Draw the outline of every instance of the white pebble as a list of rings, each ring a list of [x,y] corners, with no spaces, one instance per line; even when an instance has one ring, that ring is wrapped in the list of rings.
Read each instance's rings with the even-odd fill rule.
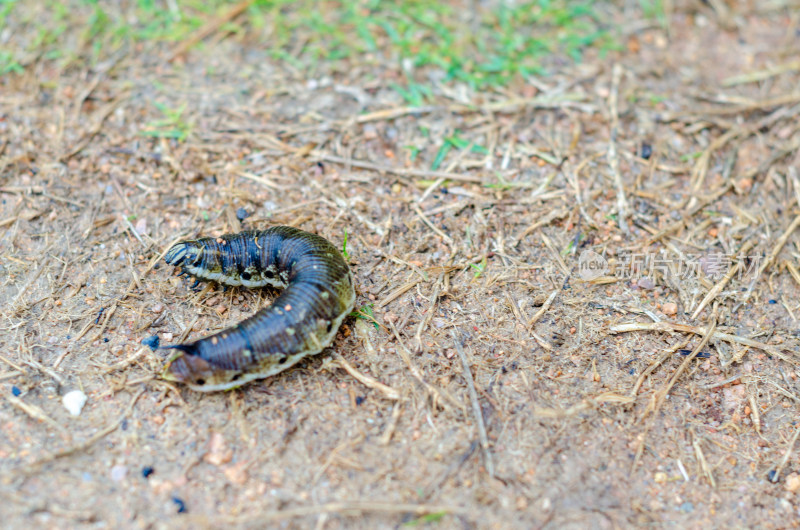
[[[111,468],[111,477],[114,482],[119,482],[125,479],[128,471],[127,467],[123,465],[117,465]]]
[[[62,402],[65,408],[74,416],[79,416],[87,400],[87,396],[80,390],[73,390],[64,395],[62,399]]]

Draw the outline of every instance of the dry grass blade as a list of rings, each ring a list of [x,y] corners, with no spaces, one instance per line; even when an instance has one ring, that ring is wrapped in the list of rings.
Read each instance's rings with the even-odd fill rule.
[[[625,234],[629,233],[627,218],[629,214],[629,208],[625,193],[625,189],[619,165],[619,161],[616,145],[619,127],[619,115],[618,110],[619,88],[622,75],[622,67],[620,63],[615,63],[612,70],[612,84],[609,99],[609,108],[611,124],[608,151],[607,156],[612,175],[617,192],[617,210],[618,216],[617,220],[620,228]]]
[[[726,78],[721,82],[724,87],[729,87],[741,84],[759,82],[789,72],[800,70],[800,61],[797,60],[787,63],[764,69],[737,75]]]
[[[695,453],[697,459],[701,470],[703,474],[709,482],[712,488],[716,488],[716,482],[713,476],[712,470],[707,461],[701,446],[699,438],[695,437],[692,443]]]
[[[535,407],[534,412],[537,417],[555,419],[562,419],[572,417],[589,410],[598,408],[601,404],[606,403],[619,404],[623,405],[633,403],[634,399],[628,396],[624,396],[611,392],[607,392],[593,397],[587,398],[577,404],[565,409],[560,409],[540,407]]]
[[[452,334],[455,346],[461,361],[462,367],[462,374],[466,383],[471,402],[473,415],[476,422],[480,442],[483,450],[486,469],[490,477],[494,477],[495,473],[493,460],[482,412],[478,398],[468,360],[464,351],[457,333],[453,329]]]
[[[770,479],[771,482],[776,483],[779,481],[780,474],[783,469],[787,463],[793,451],[795,443],[800,435],[800,426],[797,426],[791,440],[787,443],[787,447],[781,460],[771,476]]]
[[[167,57],[167,61],[171,62],[178,57],[183,55],[197,44],[217,31],[225,24],[242,14],[256,0],[245,0],[233,6],[221,16],[216,17],[209,21],[201,27],[189,38],[180,42],[174,49],[171,54]]]
[[[559,292],[559,290],[554,290],[548,297],[542,305],[540,309],[528,320],[527,324],[527,328],[530,330],[547,311],[555,299]]]
[[[358,371],[338,353],[335,353],[334,356],[339,365],[352,376],[367,387],[380,391],[385,397],[391,400],[396,400],[400,399],[400,395],[398,391]]]
[[[620,333],[638,331],[687,332],[699,335],[707,335],[706,328],[701,326],[694,326],[665,322],[656,322],[648,323],[633,322],[609,326],[609,333]],[[714,339],[732,343],[736,343],[758,349],[792,364],[800,364],[800,361],[773,346],[740,336],[724,333],[716,330],[713,334]]]
[[[669,393],[677,381],[695,359],[698,353],[706,346],[716,330],[716,323],[713,319],[711,323],[703,335],[702,339],[676,370],[668,381],[656,394],[652,410],[653,414],[657,413]]]
[[[333,163],[341,164],[346,166],[409,177],[434,178],[443,178],[447,180],[464,182],[479,183],[483,182],[482,178],[473,176],[441,171],[432,171],[381,165],[365,161],[341,157],[324,153],[319,153],[315,152],[310,153],[310,157],[320,160]]]
[[[740,260],[730,268],[730,269],[723,277],[707,294],[700,303],[692,314],[691,319],[696,319],[700,313],[710,302],[714,300],[738,271],[742,270],[743,264]],[[739,251],[740,256],[746,253],[754,246],[754,241],[750,241],[744,244]]]
[[[792,234],[800,225],[800,215],[798,215],[784,232],[777,240],[773,248],[759,268],[752,280],[750,284],[751,288],[746,291],[744,297],[735,307],[734,311],[746,303],[749,299],[753,291],[752,286],[754,286],[758,279],[774,262],[776,258]]]
[[[437,401],[443,405],[447,403],[453,406],[458,410],[462,410],[464,406],[446,392],[435,387],[426,381],[419,370],[413,363],[411,359],[411,354],[404,344],[396,327],[393,322],[388,322],[389,325],[397,341],[397,352],[405,363],[414,377],[435,397]]]
[[[57,451],[46,456],[30,464],[23,471],[29,473],[35,471],[39,466],[55,460],[84,450],[90,447],[103,438],[116,430],[131,413],[136,402],[145,390],[142,389],[134,395],[125,411],[117,420],[105,428],[99,431],[82,442],[62,450]]]
[[[27,403],[15,396],[7,394],[3,396],[15,407],[34,419],[44,423],[63,433],[68,433],[67,429],[48,416],[41,408],[35,405]]]
[[[237,517],[214,517],[196,516],[190,517],[193,523],[203,525],[209,525],[217,527],[222,524],[243,524],[252,523],[265,524],[318,514],[335,513],[357,515],[365,513],[412,514],[419,516],[444,513],[468,515],[470,511],[465,508],[456,506],[420,504],[412,504],[392,502],[366,501],[342,501],[313,506],[300,507],[260,513]]]

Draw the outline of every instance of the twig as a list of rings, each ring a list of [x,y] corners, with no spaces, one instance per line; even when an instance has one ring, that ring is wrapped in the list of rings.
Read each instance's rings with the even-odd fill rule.
[[[782,458],[770,479],[771,482],[776,483],[778,482],[781,471],[788,461],[797,440],[800,435],[800,425],[798,425],[793,436],[787,445],[785,452]]]
[[[452,329],[452,334],[455,346],[461,360],[462,366],[462,373],[466,382],[478,431],[480,442],[483,450],[486,469],[490,477],[494,477],[495,473],[493,461],[485,425],[473,378],[470,369],[469,363],[456,331]]]

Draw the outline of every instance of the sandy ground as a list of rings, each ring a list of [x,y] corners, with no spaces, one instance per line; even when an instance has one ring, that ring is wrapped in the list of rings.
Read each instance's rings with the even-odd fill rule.
[[[411,109],[390,87],[393,77],[358,64],[308,78],[276,63],[247,39],[221,39],[170,64],[147,53],[130,53],[102,64],[61,69],[44,60],[0,79],[0,250],[2,325],[0,336],[0,526],[135,528],[186,527],[386,528],[413,525],[449,528],[797,527],[800,514],[798,339],[800,235],[798,11],[781,5],[760,9],[749,3],[715,10],[700,3],[675,7],[666,26],[621,20],[623,49],[602,58],[589,53],[580,64],[566,63],[534,83],[515,82],[504,92],[436,88],[428,106]],[[358,288],[357,306],[376,319],[348,318],[331,349],[276,377],[229,392],[202,394],[156,379],[167,353],[142,347],[141,340],[157,334],[165,345],[230,326],[269,302],[275,293],[208,287],[196,292],[158,258],[173,241],[196,235],[216,235],[275,224],[293,225],[347,245]],[[188,134],[184,140],[146,136],[164,118],[152,102],[179,109]],[[61,397],[73,389],[89,396],[80,416],[69,416]],[[580,257],[591,249],[609,268],[588,281]],[[450,151],[437,171],[429,170],[446,139],[457,136],[467,143]],[[631,256],[668,256],[651,269]]]

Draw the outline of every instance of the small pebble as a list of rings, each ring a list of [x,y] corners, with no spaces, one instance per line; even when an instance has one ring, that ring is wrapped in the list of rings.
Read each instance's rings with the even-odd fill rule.
[[[679,510],[685,513],[690,513],[694,510],[694,506],[693,503],[689,502],[685,502],[680,506]]]
[[[121,465],[116,465],[111,468],[110,476],[112,480],[116,482],[120,482],[126,478],[128,470],[127,466]]]
[[[669,316],[677,314],[677,304],[673,302],[667,302],[662,305],[662,311],[664,314]]]
[[[20,396],[22,392],[21,391],[18,387],[14,386],[12,386],[12,393],[14,397],[18,397]]]
[[[355,401],[356,405],[360,405],[364,402],[366,398],[363,396],[357,396],[355,399]]]
[[[236,216],[239,221],[242,221],[251,215],[243,208],[241,207],[236,210]]]
[[[800,490],[800,475],[795,473],[791,473],[786,477],[785,482],[785,489],[790,492],[794,493]]]
[[[159,346],[159,337],[156,335],[155,335],[142,339],[141,343],[146,346],[148,346],[151,350],[155,351]]]
[[[651,278],[645,277],[641,277],[643,278],[638,279],[637,284],[638,288],[645,289],[649,290],[655,288],[655,283],[653,279]]]
[[[87,400],[87,396],[80,390],[73,390],[64,395],[62,399],[62,402],[65,408],[74,416],[79,416]]]
[[[154,468],[150,466],[145,466],[141,471],[143,478],[149,478],[154,472]]]
[[[159,314],[163,312],[164,308],[163,304],[158,303],[152,307],[152,312],[156,314]]]

